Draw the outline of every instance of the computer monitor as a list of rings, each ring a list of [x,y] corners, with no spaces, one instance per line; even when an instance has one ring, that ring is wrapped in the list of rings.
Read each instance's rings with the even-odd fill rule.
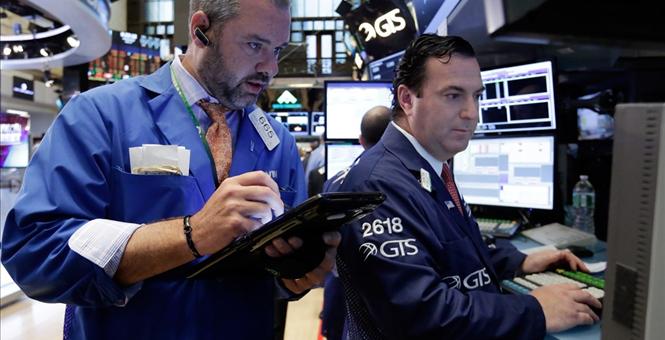
[[[556,128],[553,64],[550,60],[541,62],[499,68],[481,71],[481,76],[485,89],[479,102],[480,110],[479,121],[475,133],[518,131],[551,130]]]
[[[324,112],[311,112],[311,123],[310,125],[311,135],[315,135],[319,136],[324,134],[325,130],[325,116]]]
[[[454,156],[453,169],[457,185],[466,202],[470,204],[509,207],[552,210],[554,198],[554,136],[522,136],[517,137],[481,138],[471,140],[466,150]]]
[[[289,131],[292,135],[297,136],[302,136],[310,134],[309,127],[309,112],[270,112],[269,114],[278,121],[282,123]]]
[[[358,139],[360,132],[360,125],[363,115],[371,108],[378,105],[382,105],[390,107],[392,103],[392,82],[365,81],[325,81],[325,108],[326,140],[343,139]]]
[[[326,175],[328,180],[340,171],[345,169],[352,165],[355,160],[364,150],[363,146],[358,144],[338,143],[326,143]]]
[[[23,114],[19,114],[0,112],[0,168],[22,168],[28,166],[30,154],[30,140],[29,136],[30,130],[30,119],[27,113]]]
[[[392,81],[394,77],[394,72],[396,67],[398,66],[399,62],[404,54],[404,50],[380,59],[373,61],[369,63],[369,75],[371,80],[375,80]]]
[[[608,225],[607,268],[605,275],[605,294],[601,326],[603,339],[661,339],[665,333],[665,290],[662,285],[665,281],[665,246],[665,168],[665,102],[644,104],[620,104],[616,106],[614,139]]]

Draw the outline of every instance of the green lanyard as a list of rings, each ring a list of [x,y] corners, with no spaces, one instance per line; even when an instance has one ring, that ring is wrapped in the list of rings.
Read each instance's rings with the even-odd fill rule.
[[[212,173],[214,181],[217,187],[219,186],[218,179],[216,171],[214,159],[211,152],[210,147],[208,143],[204,133],[200,125],[199,121],[194,113],[183,92],[173,69],[172,66],[170,68],[172,81],[174,86],[185,106],[198,132],[200,138],[206,150],[208,156],[211,163]]]

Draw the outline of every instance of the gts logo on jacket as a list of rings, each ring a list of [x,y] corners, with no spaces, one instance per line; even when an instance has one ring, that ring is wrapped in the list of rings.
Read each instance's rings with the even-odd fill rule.
[[[489,284],[491,283],[491,278],[487,272],[485,266],[481,269],[473,272],[468,275],[462,280],[459,275],[448,276],[443,278],[442,281],[447,284],[449,288],[453,288],[460,289],[462,285],[468,290],[472,290]]]

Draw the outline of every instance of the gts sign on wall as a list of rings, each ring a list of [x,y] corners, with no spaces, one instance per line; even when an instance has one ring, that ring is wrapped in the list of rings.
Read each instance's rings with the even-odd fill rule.
[[[376,19],[373,24],[366,22],[361,23],[358,29],[365,34],[365,43],[377,37],[377,35],[380,37],[385,38],[406,28],[406,20],[400,16],[400,10],[396,8]]]

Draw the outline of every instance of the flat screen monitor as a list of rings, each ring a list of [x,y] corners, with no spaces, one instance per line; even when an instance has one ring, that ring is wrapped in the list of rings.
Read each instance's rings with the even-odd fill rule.
[[[481,71],[481,76],[485,89],[479,103],[480,110],[479,121],[475,133],[546,130],[556,129],[554,86],[553,65],[551,61],[540,62]]]
[[[311,134],[313,135],[317,135],[319,136],[324,134],[325,130],[325,116],[324,112],[311,112],[311,121],[310,126]]]
[[[282,123],[289,131],[292,135],[296,136],[309,135],[309,112],[270,112],[269,114],[278,121]]]
[[[326,146],[326,173],[327,179],[329,179],[339,172],[351,166],[355,160],[365,149],[360,144],[349,144],[327,143]]]
[[[470,204],[496,206],[552,210],[554,197],[554,136],[525,136],[523,137],[509,137],[472,139],[465,151],[459,153],[454,157],[453,170],[458,187],[466,202]]]
[[[378,105],[382,105],[390,107],[392,102],[392,82],[386,82],[368,81],[362,82],[347,81],[341,82],[325,82],[325,107],[326,139],[330,140],[339,139],[358,139],[360,134],[360,125],[363,115],[371,108]]]
[[[392,81],[394,77],[394,69],[398,66],[399,62],[404,54],[404,50],[380,59],[373,61],[369,63],[369,74],[371,80],[377,80]]]
[[[30,129],[29,124],[30,118],[22,115],[0,112],[0,167],[5,168],[18,168],[27,167],[29,161],[30,151],[29,135]]]

